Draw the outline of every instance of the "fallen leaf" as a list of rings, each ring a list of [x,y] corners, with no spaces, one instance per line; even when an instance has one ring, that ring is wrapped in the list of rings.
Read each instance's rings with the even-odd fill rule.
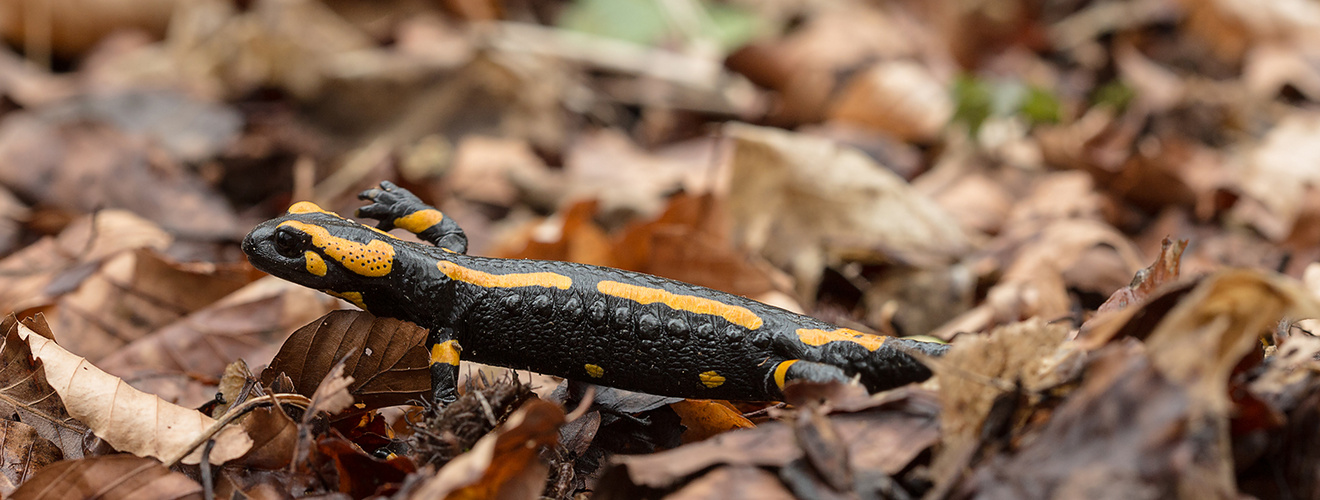
[[[414,490],[408,497],[417,499],[430,498],[473,499],[487,498],[537,499],[543,489],[547,470],[538,460],[540,448],[557,443],[559,427],[564,424],[564,413],[557,405],[538,399],[531,399],[515,412],[500,428],[483,438],[469,451],[451,461]]]
[[[199,412],[169,403],[156,396],[138,391],[123,381],[98,369],[86,360],[70,353],[52,341],[34,333],[24,325],[18,325],[18,337],[27,341],[35,358],[42,361],[48,382],[60,396],[71,417],[84,423],[99,437],[119,450],[169,460],[186,452],[185,448],[216,422]],[[216,443],[210,454],[211,464],[220,464],[242,455],[251,445],[251,441],[238,426],[229,426],[214,436]],[[198,448],[185,455],[184,463],[199,463],[202,450]]]
[[[428,331],[411,323],[391,318],[378,318],[364,311],[340,310],[331,312],[295,331],[283,345],[260,378],[268,386],[279,373],[287,374],[301,395],[312,396],[312,392],[342,359],[345,370],[353,381],[348,387],[349,392],[369,409],[423,400],[430,391],[429,354],[423,346]]]
[[[243,466],[259,469],[276,470],[287,467],[293,459],[298,437],[298,425],[279,406],[254,408],[242,421],[242,426],[253,442],[252,447],[240,458],[235,461]]]
[[[240,233],[237,217],[223,197],[182,164],[195,158],[209,158],[236,138],[242,121],[233,110],[196,102],[169,92],[133,93],[110,92],[105,95],[93,93],[33,111],[10,114],[0,127],[0,163],[25,167],[0,169],[0,181],[20,196],[71,211],[84,213],[107,208],[126,209],[152,220],[176,234],[205,239],[234,238]],[[101,185],[103,189],[87,190],[87,185]]]
[[[310,398],[311,401],[304,416],[304,425],[308,424],[311,418],[315,416],[318,411],[333,415],[347,408],[353,404],[353,397],[348,390],[354,381],[352,377],[344,375],[344,362],[342,361],[333,366],[331,370],[318,385]]]
[[[683,434],[683,443],[697,442],[718,434],[736,429],[756,427],[753,423],[745,418],[740,412],[733,408],[726,402],[706,400],[688,400],[673,403],[670,406],[679,416],[686,429]]]
[[[188,375],[200,374],[210,378],[220,375],[230,360],[243,359],[256,367],[269,363],[279,346],[294,329],[306,324],[335,307],[336,301],[322,293],[273,277],[268,276],[247,285],[215,302],[126,345],[100,360],[97,364],[107,372],[133,382],[136,387],[188,406],[197,406],[214,395],[214,387]]]
[[[18,420],[35,429],[44,438],[51,441],[61,450],[62,458],[75,459],[83,457],[84,436],[88,430],[86,425],[70,416],[61,398],[47,382],[43,362],[34,358],[28,344],[19,337],[17,320],[10,314],[0,326],[6,333],[0,348],[0,380],[7,381],[0,391],[0,412],[7,416],[17,415]]]
[[[700,442],[661,452],[644,455],[621,455],[614,458],[614,466],[602,476],[601,481],[620,487],[627,485],[648,488],[670,488],[683,481],[694,480],[693,475],[716,466],[748,466],[780,468],[804,457],[802,449],[796,444],[793,429],[785,422],[769,422],[753,428],[726,432]],[[849,467],[858,475],[875,471],[894,475],[908,466],[915,458],[938,440],[939,434],[934,407],[892,401],[895,410],[889,411],[881,405],[862,412],[831,415],[829,419],[839,435],[839,442],[847,444]]]
[[[947,89],[950,84],[939,80],[925,66],[909,61],[898,60],[879,63],[854,75],[830,105],[828,118],[841,122],[866,126],[887,132],[901,140],[916,142],[930,142],[937,138],[954,114],[954,103]]]
[[[1271,240],[1277,242],[1285,239],[1297,229],[1295,225],[1301,216],[1309,186],[1314,187],[1320,186],[1320,170],[1314,167],[1320,163],[1320,147],[1313,139],[1320,132],[1320,113],[1291,113],[1268,132],[1258,145],[1250,150],[1238,163],[1236,171],[1239,185],[1249,203],[1240,202],[1233,210],[1234,216],[1248,223]],[[1264,210],[1252,210],[1251,205],[1259,204]]]
[[[790,269],[797,280],[799,295],[812,298],[824,267],[840,260],[879,260],[886,258],[919,266],[951,261],[969,250],[971,244],[965,231],[932,201],[916,194],[903,179],[873,162],[859,152],[827,140],[774,129],[732,123],[725,126],[724,133],[734,141],[731,188],[728,205],[736,228],[736,238],[777,265]]]
[[[172,237],[158,226],[128,212],[117,210],[107,210],[77,219],[62,231],[58,237],[46,237],[0,261],[0,303],[0,310],[19,311],[52,304],[57,297],[78,288],[97,267],[103,265],[105,260],[124,252],[141,248],[164,249],[173,241]]]
[[[58,447],[50,441],[40,436],[36,429],[24,423],[8,420],[0,420],[0,443],[4,444],[0,452],[0,473],[13,485],[20,485],[42,469],[63,459],[63,455]],[[0,488],[0,495],[8,496],[13,493],[13,488]]]
[[[76,498],[95,498],[109,500],[165,500],[195,498],[201,495],[202,486],[181,473],[170,470],[154,459],[123,454],[64,461],[46,467],[16,490],[11,498],[17,500]]]
[[[1187,245],[1187,240],[1180,240],[1175,242],[1166,237],[1162,243],[1162,250],[1156,261],[1146,268],[1138,272],[1129,286],[1117,291],[1097,309],[1097,313],[1103,313],[1113,310],[1120,310],[1137,303],[1152,295],[1159,287],[1177,280],[1180,274],[1181,256]]]

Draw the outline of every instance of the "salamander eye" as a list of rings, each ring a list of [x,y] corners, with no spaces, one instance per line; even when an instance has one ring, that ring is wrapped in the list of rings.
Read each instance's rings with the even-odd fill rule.
[[[295,257],[300,256],[302,252],[301,245],[303,239],[300,234],[290,229],[282,227],[276,230],[274,237],[275,250],[280,254],[287,257]]]

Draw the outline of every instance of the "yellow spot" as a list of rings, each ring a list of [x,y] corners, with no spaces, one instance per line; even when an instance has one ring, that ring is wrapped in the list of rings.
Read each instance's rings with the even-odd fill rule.
[[[600,378],[604,372],[603,368],[597,365],[593,364],[585,364],[584,367],[586,371],[591,377],[596,378]]]
[[[423,209],[412,213],[406,216],[395,219],[393,222],[396,227],[403,229],[415,234],[423,231],[442,221],[444,217],[440,211],[433,209]]]
[[[343,299],[355,305],[364,310],[368,309],[364,302],[363,297],[361,292],[337,292],[329,290],[324,291],[330,295]]]
[[[749,310],[740,306],[726,304],[716,300],[693,296],[676,294],[660,289],[634,285],[611,281],[600,281],[597,286],[598,291],[605,294],[631,300],[642,304],[661,303],[673,309],[708,315],[718,315],[732,323],[754,331],[763,325],[761,318]]]
[[[456,340],[452,339],[432,346],[431,351],[431,365],[443,363],[455,366],[459,365],[461,347],[458,344]]]
[[[856,343],[871,351],[877,350],[885,341],[887,337],[869,334],[846,328],[842,328],[830,331],[819,329],[803,329],[795,330],[801,342],[813,346],[821,346],[830,342],[843,341]]]
[[[573,281],[570,277],[555,273],[548,272],[526,273],[498,275],[463,267],[448,261],[438,261],[437,265],[438,269],[451,279],[489,288],[495,287],[502,288],[537,286],[565,289],[571,287]]]
[[[304,256],[305,258],[307,272],[317,276],[325,276],[327,272],[327,265],[321,257],[320,255],[312,251],[306,251]]]
[[[315,203],[308,201],[300,201],[291,206],[288,210],[289,214],[323,213],[329,214],[338,217],[338,214],[324,210]]]
[[[786,381],[786,375],[789,367],[800,360],[787,360],[789,361],[780,362],[776,367],[774,373],[774,379],[776,384],[780,389],[784,388]]]
[[[365,244],[331,235],[326,228],[317,225],[292,220],[281,223],[280,227],[288,226],[308,234],[312,240],[312,244],[321,250],[325,255],[338,261],[347,269],[362,276],[377,277],[388,275],[391,271],[395,251],[394,247],[385,241],[375,240]]]
[[[721,376],[715,371],[708,371],[699,374],[700,381],[708,388],[715,388],[721,385],[726,381],[725,377]]]

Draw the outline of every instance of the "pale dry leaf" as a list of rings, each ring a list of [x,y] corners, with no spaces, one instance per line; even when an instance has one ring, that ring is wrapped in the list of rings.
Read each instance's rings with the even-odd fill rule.
[[[319,411],[329,414],[334,414],[352,405],[354,398],[349,389],[354,381],[352,377],[344,375],[344,364],[341,360],[321,382],[313,394],[306,414],[308,419]]]
[[[1233,215],[1240,220],[1244,220],[1273,241],[1282,241],[1292,233],[1302,211],[1308,188],[1320,188],[1320,141],[1315,140],[1320,134],[1320,113],[1297,111],[1286,117],[1267,134],[1260,143],[1237,163],[1238,184],[1251,203],[1240,203],[1234,207]],[[1252,204],[1262,206],[1265,211],[1253,210]]]
[[[118,450],[168,460],[182,453],[184,449],[216,422],[202,413],[167,402],[154,395],[138,391],[120,379],[102,371],[83,358],[73,355],[52,341],[34,333],[25,326],[19,326],[19,333],[29,344],[35,357],[43,362],[47,379],[62,399],[71,416],[83,422],[98,436]],[[210,454],[211,463],[220,464],[240,456],[251,446],[251,441],[241,428],[229,426],[213,437],[216,443]],[[202,453],[199,447],[184,459],[185,463],[198,464]]]
[[[938,137],[953,115],[955,106],[952,98],[946,89],[948,85],[938,79],[922,65],[908,61],[892,61],[878,64],[854,76],[831,105],[829,119],[866,126],[887,132],[899,139],[907,141],[932,141]]]
[[[736,236],[749,248],[760,253],[776,265],[790,268],[800,284],[799,292],[812,297],[822,269],[834,259],[893,260],[920,266],[945,264],[970,250],[970,238],[954,219],[931,200],[918,194],[901,178],[854,149],[841,146],[832,141],[776,129],[733,123],[724,127],[724,133],[734,141],[729,209],[741,233]]]

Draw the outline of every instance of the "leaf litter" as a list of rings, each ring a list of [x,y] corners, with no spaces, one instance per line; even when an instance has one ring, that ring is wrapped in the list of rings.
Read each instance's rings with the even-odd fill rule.
[[[1320,498],[1317,461],[1320,246],[1315,103],[1320,96],[1314,8],[1232,1],[1052,4],[931,2],[922,6],[857,2],[569,1],[549,4],[471,0],[440,2],[197,1],[167,9],[96,1],[76,10],[57,0],[21,0],[0,8],[0,155],[0,312],[15,313],[1,325],[0,413],[5,415],[0,491],[6,498],[354,497],[359,498],[962,498],[967,497]],[[305,198],[350,215],[357,190],[395,179],[460,222],[478,255],[577,261],[642,271],[741,294],[859,330],[950,340],[954,349],[929,363],[937,378],[873,396],[847,384],[789,386],[784,403],[678,400],[467,363],[456,404],[430,407],[423,329],[351,310],[347,304],[253,271],[235,245],[246,229]]]

